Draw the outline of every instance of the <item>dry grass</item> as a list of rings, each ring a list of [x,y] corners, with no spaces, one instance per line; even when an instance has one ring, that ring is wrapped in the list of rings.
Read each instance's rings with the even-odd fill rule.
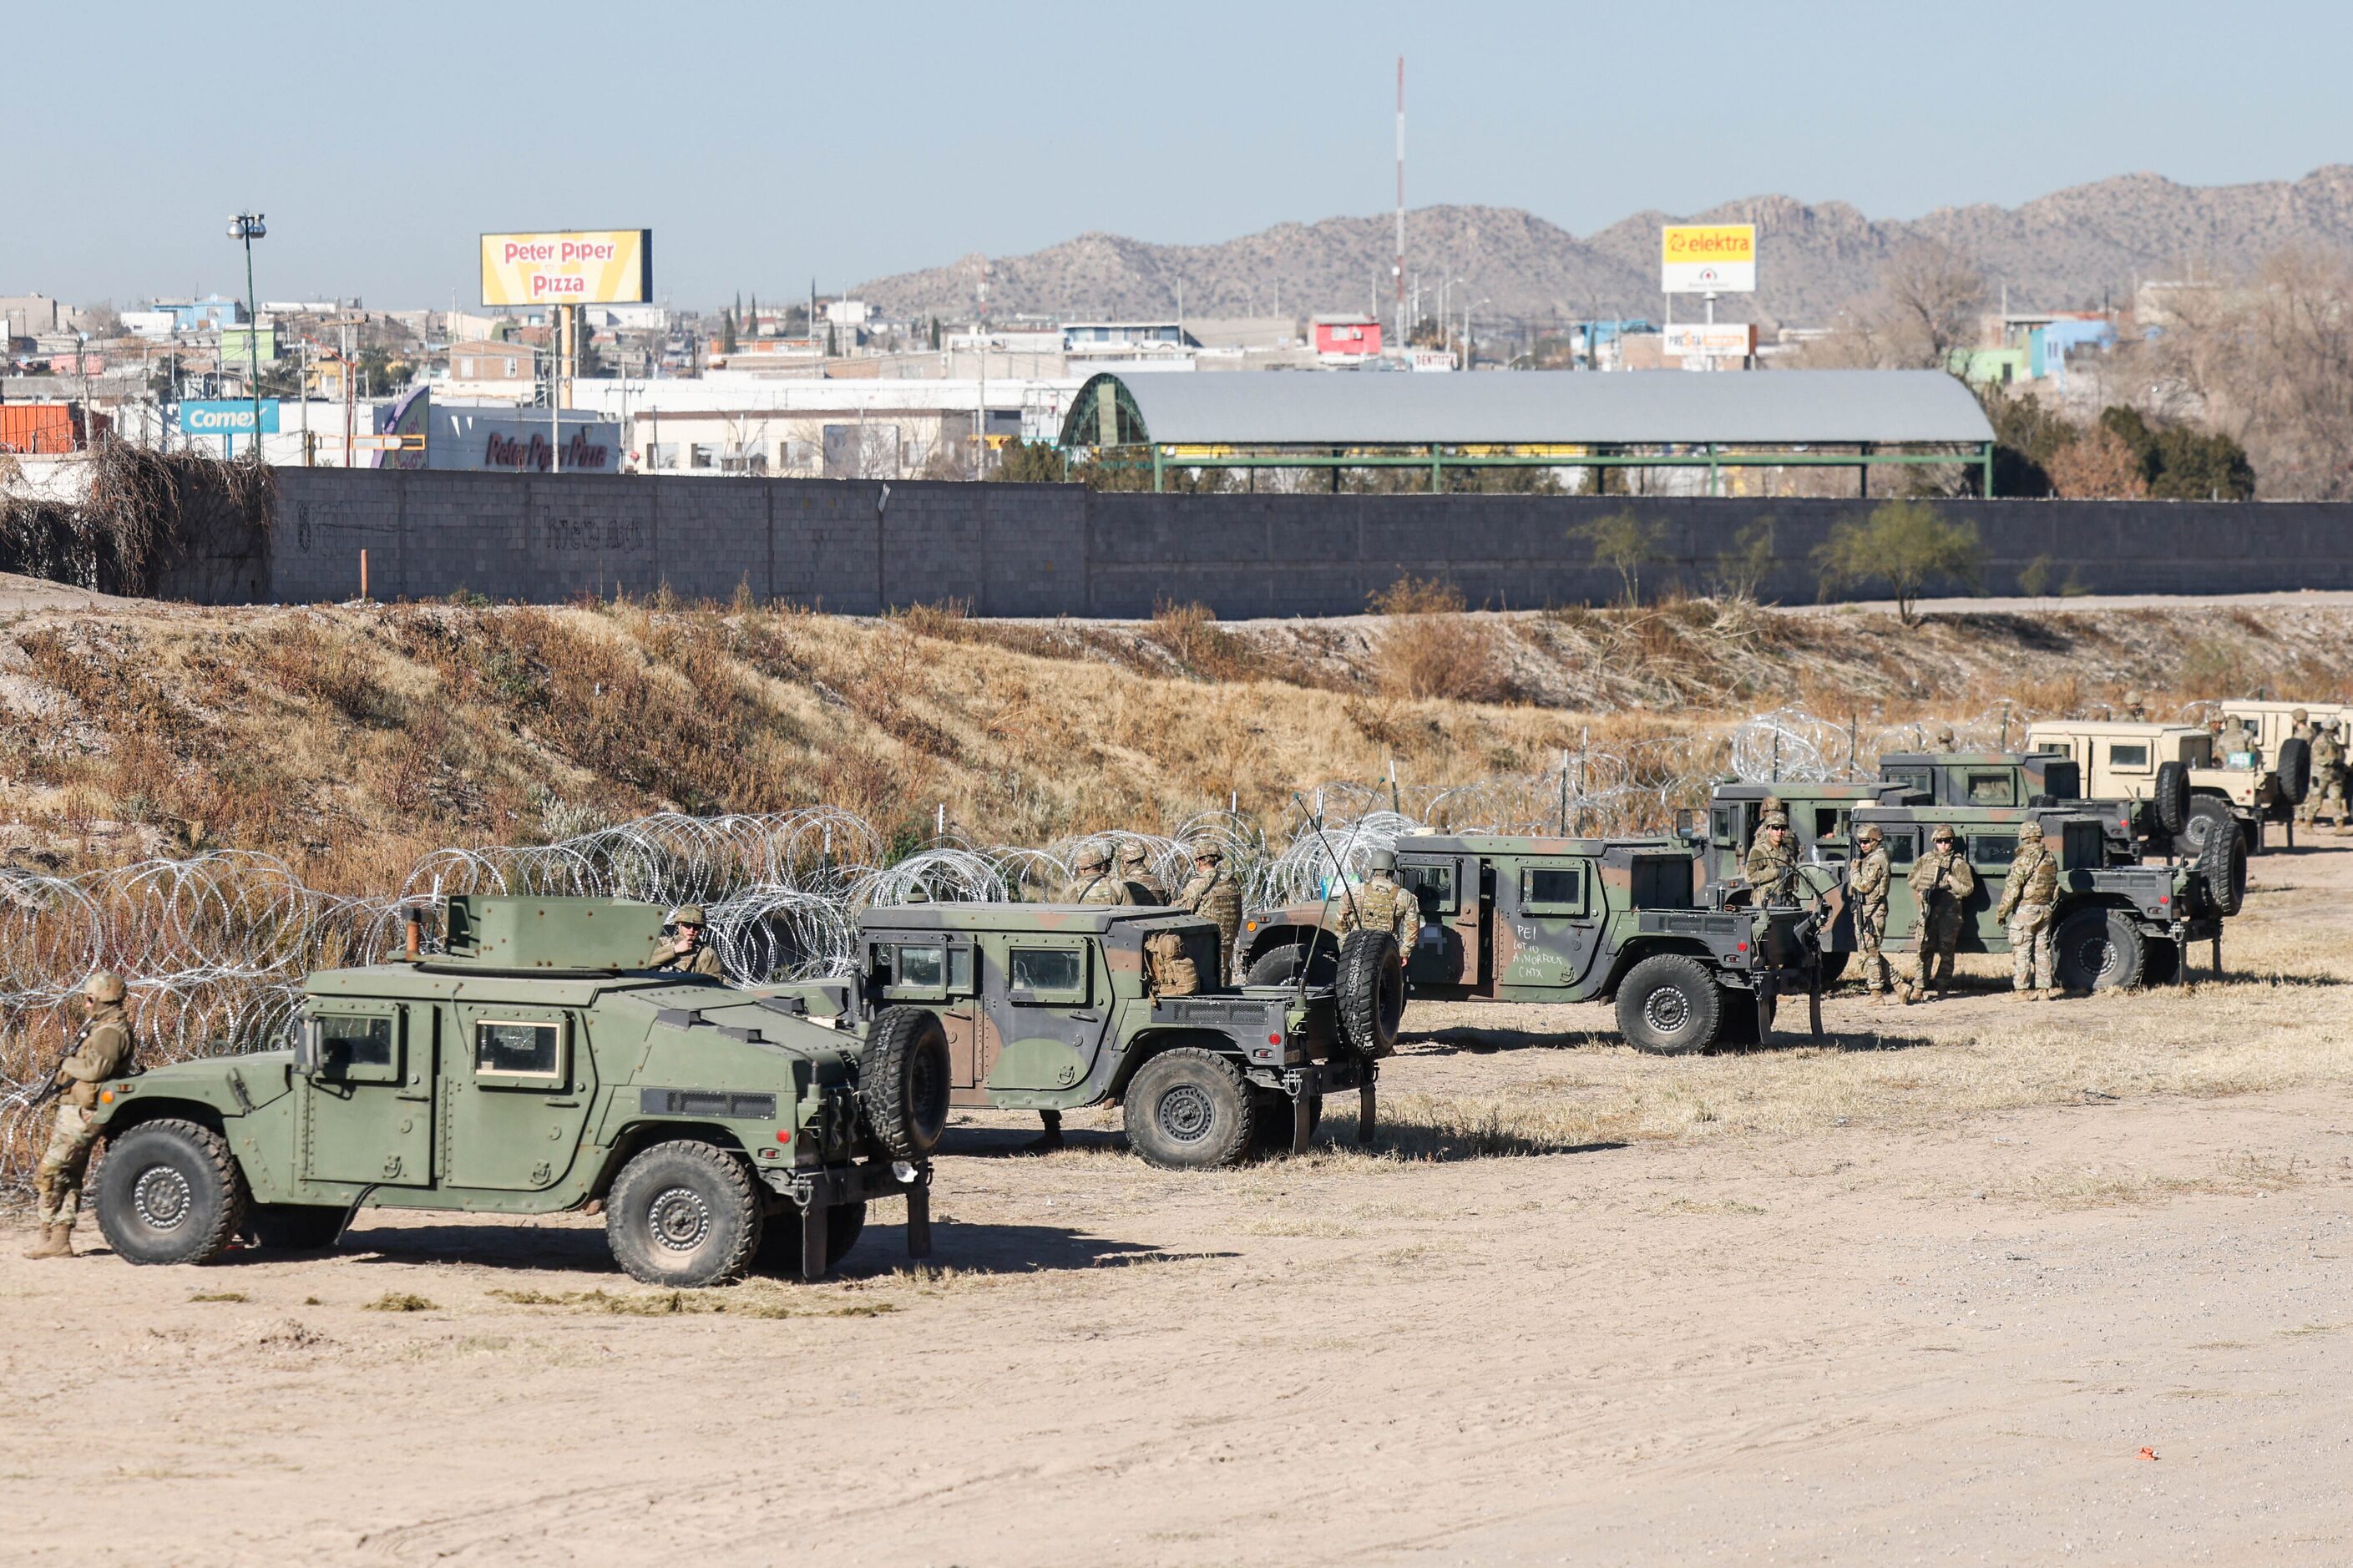
[[[1405,581],[1378,597],[1381,615],[1323,622],[1219,623],[1198,605],[1166,605],[1146,623],[976,622],[952,604],[873,619],[660,602],[551,608],[455,604],[296,610],[163,610],[102,619],[26,616],[0,636],[0,799],[27,828],[26,849],[72,868],[224,845],[280,854],[313,886],[352,891],[390,887],[421,850],[452,843],[541,840],[656,809],[759,811],[826,801],[862,812],[902,843],[926,837],[938,807],[981,837],[1028,842],[1109,826],[1158,826],[1230,799],[1274,827],[1301,785],[1388,773],[1432,786],[1528,772],[1583,741],[1602,751],[1664,734],[1719,739],[1733,718],[1792,700],[1887,722],[1979,710],[2007,694],[2055,709],[2099,705],[2129,687],[2183,695],[2251,679],[2319,693],[2343,685],[2353,615],[2323,610],[2114,612],[2041,617],[1936,616],[1906,632],[1888,615],[1778,612],[1739,602],[1681,600],[1636,610],[1482,616],[1445,585]]]

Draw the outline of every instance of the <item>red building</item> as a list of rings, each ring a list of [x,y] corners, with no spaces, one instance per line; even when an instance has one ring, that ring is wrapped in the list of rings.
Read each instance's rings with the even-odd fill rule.
[[[1343,362],[1376,358],[1381,353],[1383,334],[1379,320],[1369,315],[1355,314],[1347,315],[1319,315],[1312,318],[1313,345],[1318,355],[1327,360]]]

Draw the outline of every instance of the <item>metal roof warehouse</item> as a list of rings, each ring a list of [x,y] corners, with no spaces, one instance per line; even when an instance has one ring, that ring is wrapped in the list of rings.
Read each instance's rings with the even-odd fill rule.
[[[1096,374],[1082,385],[1063,425],[1060,446],[1152,466],[1155,490],[1168,468],[1427,468],[1437,489],[1447,468],[1505,466],[1558,468],[1660,467],[1788,467],[1979,463],[1990,494],[1994,430],[1966,384],[1941,371],[1703,372],[1415,374]]]

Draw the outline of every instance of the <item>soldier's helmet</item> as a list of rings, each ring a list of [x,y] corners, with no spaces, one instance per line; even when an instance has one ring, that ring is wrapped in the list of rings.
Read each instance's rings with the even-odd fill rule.
[[[1080,852],[1074,862],[1074,868],[1081,872],[1107,869],[1111,864],[1111,856],[1109,851],[1100,847],[1091,847]]]
[[[89,977],[82,989],[83,994],[90,1000],[102,1005],[121,1004],[126,997],[126,985],[121,975],[111,971],[97,971]]]
[[[1765,814],[1759,826],[1764,828],[1771,828],[1787,829],[1789,825],[1787,816],[1778,810]]]
[[[1932,838],[1935,843],[1947,844],[1955,842],[1956,835],[1951,826],[1940,824],[1933,832]]]
[[[1944,726],[1937,731],[1935,737],[1935,744],[1938,751],[1952,751],[1956,744],[1956,733],[1950,726]]]
[[[673,917],[673,923],[682,926],[691,925],[699,928],[708,927],[708,921],[704,909],[698,905],[687,905],[678,909]]]
[[[1761,808],[1764,814],[1768,816],[1784,813],[1785,805],[1778,795],[1769,794],[1761,801]]]
[[[1858,830],[1857,838],[1858,843],[1868,845],[1876,844],[1883,840],[1883,835],[1880,827],[1875,824],[1865,824]]]
[[[2028,841],[2040,842],[2043,837],[2043,830],[2038,822],[2030,821],[2021,825],[2019,833],[2019,837],[2022,843]]]
[[[1130,843],[1123,846],[1120,851],[1120,860],[1123,865],[1133,867],[1144,866],[1149,863],[1149,853],[1142,844]]]
[[[1205,845],[1194,850],[1194,858],[1198,861],[1205,861],[1214,864],[1221,864],[1225,858],[1224,850],[1214,845]]]
[[[1397,858],[1392,850],[1379,849],[1372,852],[1369,858],[1370,870],[1375,874],[1393,874],[1397,868]]]
[[[2300,723],[2306,721],[2308,716],[2307,710],[2300,707],[2292,711],[2291,717],[2292,721]]]

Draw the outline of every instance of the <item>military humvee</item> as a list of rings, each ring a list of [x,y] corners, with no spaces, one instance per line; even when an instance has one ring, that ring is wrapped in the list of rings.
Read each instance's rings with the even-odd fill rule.
[[[2210,839],[2201,864],[2141,865],[2136,854],[2120,858],[2115,849],[2116,810],[2071,802],[2012,806],[1957,805],[1926,801],[1906,783],[1880,785],[1722,785],[1710,802],[1710,872],[1720,882],[1738,878],[1746,845],[1718,837],[1729,825],[1754,821],[1754,804],[1768,792],[1779,795],[1799,837],[1800,879],[1824,900],[1817,934],[1825,949],[1825,975],[1840,973],[1857,945],[1844,883],[1855,835],[1866,823],[1881,828],[1894,874],[1883,950],[1892,954],[1917,951],[1917,900],[1905,879],[1937,824],[1952,826],[1978,882],[1966,906],[1958,952],[1999,954],[2010,952],[2006,927],[1993,919],[2023,823],[2036,821],[2061,865],[2054,913],[2056,979],[2070,990],[2114,988],[2180,980],[2189,942],[2211,941],[2218,970],[2222,918],[2235,911],[2244,872],[2243,847],[2233,834]],[[1858,799],[1857,792],[1875,787],[1896,798]],[[1991,763],[1975,763],[1962,765],[1990,772]]]
[[[443,952],[421,952],[414,922],[406,960],[310,975],[290,1048],[174,1064],[101,1086],[97,1118],[109,1145],[97,1184],[97,1217],[115,1251],[134,1263],[207,1262],[246,1227],[262,1246],[326,1247],[363,1206],[529,1215],[602,1207],[615,1260],[642,1282],[696,1288],[739,1278],[771,1237],[796,1243],[769,1256],[815,1279],[837,1263],[859,1237],[871,1199],[905,1196],[911,1253],[927,1251],[929,1158],[946,1122],[948,1060],[924,1036],[927,1015],[884,1013],[863,1040],[811,1018],[804,1001],[738,990],[713,979],[643,969],[664,915],[653,906],[598,899],[457,896],[447,900]]]
[[[1640,1050],[1680,1054],[1769,1035],[1781,995],[1819,993],[1819,949],[1806,931],[1805,911],[1711,908],[1701,900],[1700,852],[1678,837],[1597,839],[1499,836],[1430,836],[1401,838],[1396,845],[1399,879],[1417,893],[1424,925],[1405,969],[1411,996],[1428,999],[1561,1003],[1614,999],[1620,1033]],[[1238,955],[1254,983],[1277,983],[1306,967],[1311,981],[1335,959],[1335,900],[1245,912]]]
[[[1120,1101],[1130,1144],[1147,1162],[1168,1168],[1223,1167],[1279,1142],[1303,1152],[1325,1093],[1358,1090],[1361,1139],[1372,1137],[1377,1060],[1393,1051],[1405,998],[1402,963],[1387,933],[1358,932],[1345,952],[1335,984],[1228,986],[1217,983],[1220,942],[1214,923],[1174,909],[954,903],[871,909],[861,918],[863,1007],[926,1010],[943,1026],[953,1105],[1057,1111]]]
[[[2250,856],[2262,853],[2266,821],[2290,822],[2302,793],[2290,799],[2280,773],[2254,758],[2216,758],[2210,732],[2196,726],[2149,722],[2063,721],[2030,724],[2024,745],[2030,753],[2053,754],[2074,761],[2081,771],[2082,792],[2092,798],[2146,801],[2147,816],[2138,824],[2157,851],[2196,859],[2215,830],[2231,826],[2240,832]]]

